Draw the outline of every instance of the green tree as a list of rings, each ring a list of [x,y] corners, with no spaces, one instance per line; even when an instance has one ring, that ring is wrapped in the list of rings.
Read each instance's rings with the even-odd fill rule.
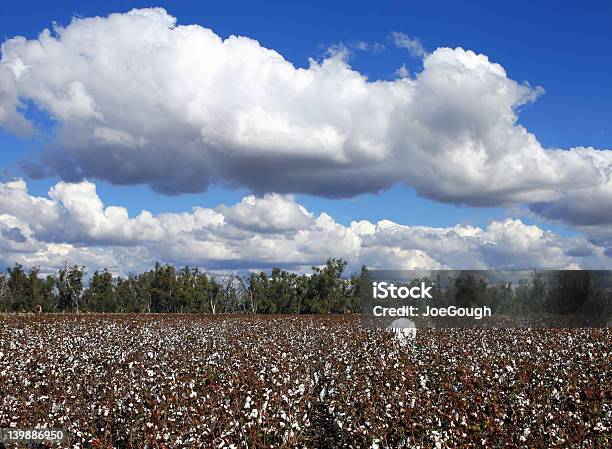
[[[90,280],[89,287],[84,294],[84,305],[88,310],[96,312],[118,312],[122,311],[118,304],[115,289],[115,282],[111,273],[105,270],[101,273],[96,271]]]
[[[27,274],[21,265],[17,264],[12,268],[7,269],[9,277],[1,280],[2,299],[5,309],[20,312],[47,312],[55,310],[55,298],[53,292],[54,283],[51,277],[44,278],[39,277],[40,269],[36,267],[32,267]]]
[[[31,310],[35,312],[50,312],[55,310],[56,306],[56,299],[53,292],[54,288],[54,280],[52,276],[48,276],[44,279],[39,276],[40,270],[37,266],[30,269],[28,276],[28,293],[31,303]]]
[[[9,268],[7,269],[9,276],[7,285],[8,293],[8,302],[10,310],[18,312],[25,312],[33,310],[32,303],[32,299],[29,295],[30,291],[28,276],[23,269],[23,266],[19,264],[15,264],[13,268]]]
[[[517,310],[513,288],[511,282],[505,282],[505,283],[492,286],[488,288],[489,305],[494,313],[507,314],[517,313]]]
[[[179,308],[176,296],[178,288],[175,267],[168,265],[163,265],[156,263],[151,282],[151,312],[164,313],[177,312]]]
[[[454,285],[455,290],[454,297],[456,306],[461,307],[478,307],[486,305],[487,301],[487,282],[481,278],[476,278],[472,273],[464,272],[456,278]]]
[[[144,299],[137,293],[137,276],[130,274],[127,278],[119,277],[115,280],[115,299],[119,312],[146,312],[146,306],[144,303]]]
[[[305,305],[307,313],[346,313],[350,304],[350,298],[348,284],[342,276],[348,262],[341,259],[330,258],[324,267],[312,267],[313,273],[310,277],[309,287]]]
[[[592,293],[592,280],[589,272],[581,270],[560,270],[554,274],[550,281],[550,287],[546,301],[546,310],[552,313],[565,314],[570,314],[580,310],[589,299]]]

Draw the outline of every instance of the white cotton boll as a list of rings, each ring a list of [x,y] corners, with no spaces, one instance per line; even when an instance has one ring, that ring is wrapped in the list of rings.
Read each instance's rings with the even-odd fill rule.
[[[426,389],[427,389],[427,380],[428,380],[426,375],[419,375],[420,383],[421,388]]]

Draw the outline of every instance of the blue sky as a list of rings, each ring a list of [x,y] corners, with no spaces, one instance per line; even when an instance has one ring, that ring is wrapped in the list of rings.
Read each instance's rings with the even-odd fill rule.
[[[317,214],[324,212],[346,228],[352,221],[367,220],[373,223],[385,219],[409,226],[451,227],[460,224],[481,227],[483,234],[477,256],[462,246],[464,253],[449,251],[434,259],[449,267],[466,257],[474,257],[480,265],[471,266],[512,266],[513,248],[501,249],[501,240],[493,251],[487,239],[506,238],[500,233],[496,238],[485,234],[491,223],[502,223],[508,217],[555,233],[527,249],[538,256],[531,265],[569,266],[577,257],[592,257],[591,266],[607,262],[612,253],[612,182],[608,174],[612,166],[612,4],[609,2],[160,2],[128,1],[82,2],[82,1],[30,2],[5,2],[0,6],[0,40],[22,35],[34,42],[44,28],[52,28],[54,23],[67,27],[73,19],[124,13],[134,8],[164,7],[180,26],[194,24],[210,29],[223,39],[233,35],[255,39],[262,46],[278,52],[295,67],[309,69],[311,58],[321,63],[330,57],[330,49],[347,48],[348,54],[344,60],[355,72],[367,76],[369,81],[386,80],[391,84],[398,80],[397,70],[405,65],[413,81],[424,71],[424,59],[393,43],[392,33],[399,32],[419,40],[427,54],[437,54],[441,47],[459,47],[487,56],[491,63],[501,64],[505,72],[498,91],[488,91],[490,72],[480,73],[453,50],[451,59],[467,64],[464,73],[465,92],[446,91],[447,85],[416,86],[414,91],[432,88],[432,98],[439,93],[462,98],[457,105],[452,97],[446,103],[443,94],[434,115],[420,117],[420,109],[430,106],[426,96],[416,102],[416,111],[397,109],[397,113],[408,113],[408,121],[421,119],[428,131],[440,137],[439,143],[416,136],[413,143],[410,124],[391,120],[391,128],[400,126],[406,141],[394,142],[388,169],[376,167],[384,175],[389,174],[392,186],[331,169],[329,177],[337,177],[319,190],[308,185],[309,179],[328,181],[319,173],[311,178],[299,165],[319,162],[307,159],[291,138],[280,144],[281,152],[268,160],[270,154],[256,145],[239,157],[244,157],[236,162],[231,158],[232,138],[222,144],[220,163],[206,159],[190,160],[193,154],[154,141],[161,136],[154,133],[145,136],[151,140],[151,160],[163,166],[160,171],[117,174],[87,165],[97,154],[106,158],[114,149],[96,146],[96,136],[79,134],[80,118],[61,121],[61,109],[55,109],[53,118],[38,103],[45,103],[45,95],[65,95],[67,85],[54,85],[54,73],[46,73],[42,65],[33,85],[19,85],[19,79],[10,88],[20,89],[22,99],[28,107],[24,115],[38,127],[38,136],[21,139],[2,126],[2,109],[4,100],[0,91],[0,188],[2,183],[18,176],[26,181],[31,196],[44,196],[61,179],[56,175],[40,179],[31,179],[19,163],[50,147],[54,151],[69,146],[66,154],[76,155],[104,204],[124,207],[135,218],[143,209],[155,214],[189,212],[195,206],[214,208],[222,204],[234,205],[251,192],[250,185],[264,192],[295,193],[295,199],[245,206],[249,214],[266,216],[266,207],[280,208],[269,213],[287,214],[298,223],[288,224],[283,221],[263,225],[260,222],[238,223],[246,213],[240,207],[224,212],[226,221],[240,229],[255,233],[254,242],[275,230],[277,239],[285,239],[289,228],[295,232],[305,225],[300,212],[295,212],[296,203]],[[67,242],[83,249],[117,245],[143,245],[142,242],[127,243],[133,237],[126,229],[130,226],[113,224],[116,233],[123,229],[127,235],[111,239],[109,230],[92,235],[76,229],[65,230],[64,241],[54,234],[40,232],[39,242]],[[181,185],[180,175],[203,161],[203,179],[220,179],[238,186],[231,189],[214,183],[204,191],[171,195],[155,192],[150,186],[168,181],[163,176],[164,164],[173,165],[174,159],[164,159],[168,152],[177,151],[177,166],[168,170],[180,173],[158,189],[188,191],[202,190],[187,182]],[[469,164],[457,169],[457,176],[443,168],[461,149],[462,140],[454,133],[457,128],[472,135],[474,145],[485,145],[487,156],[497,161],[488,167],[498,175],[483,175],[483,167]],[[412,251],[410,260],[420,260],[418,239],[378,236],[380,253],[368,256],[362,246],[358,257],[386,258],[384,250]],[[74,71],[100,105],[115,81],[101,75],[100,81],[92,79],[96,74]],[[538,87],[544,88],[541,96],[518,107],[518,123],[505,122],[503,116],[521,102],[519,95],[506,105],[515,90],[529,85],[533,94]],[[337,108],[358,123],[364,106],[384,103],[365,103],[344,109],[343,99],[325,103],[325,98],[316,107]],[[298,113],[291,106],[285,111],[290,120],[303,124],[313,105],[308,98],[297,101]],[[419,145],[435,155],[439,144],[447,159],[426,161],[422,167],[408,167],[418,157]],[[267,183],[268,162],[271,167],[286,167],[288,163],[299,166],[286,178],[280,177]],[[192,141],[181,140],[185,134],[180,113],[166,118],[176,128],[177,146],[188,146]],[[181,264],[183,259],[173,258],[177,248],[147,248],[151,258],[163,254],[167,262]],[[490,110],[486,99],[475,96],[469,89],[475,81],[485,96],[492,92],[499,102]],[[84,148],[71,148],[71,136],[59,136],[61,126],[73,131],[75,139],[92,139]],[[194,85],[189,73],[178,74],[176,83],[184,87]],[[359,134],[359,130],[342,128],[342,122],[334,122],[333,115],[328,124],[340,132]],[[26,60],[32,56],[17,46],[10,49],[12,56]],[[437,70],[444,72],[443,54],[432,62],[431,77]],[[535,147],[521,137],[522,126],[537,138]],[[547,256],[545,246],[558,237],[564,242]],[[146,70],[156,70],[154,63],[145,58],[135,63]],[[254,80],[254,90],[268,88],[264,75]],[[534,231],[526,227],[515,231],[517,240]],[[130,47],[132,37],[118,44],[118,54]],[[359,153],[350,153],[350,163],[360,167]],[[111,129],[112,133],[131,133],[130,127]],[[326,149],[332,167],[335,162],[332,146]],[[370,140],[376,141],[376,131],[363,131]],[[127,168],[133,161],[128,152],[122,162]],[[31,93],[39,82],[46,94]],[[249,164],[260,164],[252,170],[263,174],[250,176]],[[9,211],[9,215],[29,217],[24,211]],[[125,101],[138,105],[141,93]],[[209,132],[206,121],[197,124],[203,133]],[[163,82],[167,73],[162,69],[156,82]],[[216,70],[215,61],[206,61],[209,70]],[[112,256],[126,264],[123,252]],[[9,207],[3,204],[0,190],[0,214]],[[177,65],[180,52],[169,55]],[[78,195],[69,189],[57,195]],[[316,259],[302,255],[306,265]],[[77,58],[87,51],[86,46],[77,51]],[[254,105],[236,104],[247,111]],[[264,109],[273,95],[261,101]],[[140,36],[133,36],[134,42],[141,46]],[[271,256],[262,260],[265,264],[276,259]],[[217,260],[230,260],[232,256],[219,256]],[[270,112],[285,106],[273,104]],[[497,70],[487,62],[487,71]],[[295,189],[291,189],[292,176],[295,177]],[[554,149],[568,150],[557,155]],[[234,55],[240,63],[243,54]],[[199,148],[206,155],[210,148]],[[127,179],[127,182],[112,181],[113,179]],[[314,113],[326,114],[324,108]],[[33,230],[38,224],[28,223]],[[420,186],[421,195],[413,187]]]
[[[275,49],[297,66],[307,66],[308,57],[320,58],[328,47],[340,43],[350,45],[360,41],[385,44],[385,50],[380,52],[353,51],[350,62],[353,67],[373,79],[389,79],[403,63],[413,72],[421,71],[421,61],[410,57],[407,51],[388,45],[389,32],[400,31],[419,38],[428,51],[441,46],[462,47],[486,54],[505,68],[511,78],[544,87],[546,94],[520,112],[520,122],[537,135],[544,146],[565,148],[576,145],[590,145],[600,148],[612,148],[612,90],[608,87],[612,74],[612,61],[609,57],[612,40],[609,24],[612,19],[612,5],[608,2],[431,2],[264,2],[134,2],[108,1],[99,3],[74,1],[40,2],[4,2],[0,9],[0,30],[3,38],[19,35],[32,38],[55,21],[65,26],[73,16],[105,15],[112,12],[123,12],[135,7],[163,6],[183,24],[195,23],[211,28],[224,38],[232,34],[245,35],[258,40],[262,45]],[[399,185],[388,191],[347,200],[329,200],[303,195],[297,196],[300,202],[315,212],[327,211],[344,224],[356,219],[378,220],[385,218],[408,224],[446,226],[461,223],[481,225],[507,214],[503,208],[470,208],[443,204],[418,197],[411,188]],[[162,197],[145,186],[122,187],[99,181],[98,190],[106,204],[123,204],[134,214],[144,208],[154,212],[179,211],[198,205],[230,204],[240,199],[246,190],[231,191],[221,188],[212,188],[205,193]],[[20,140],[4,132],[0,136],[0,162],[12,175],[21,173],[14,162],[40,143]],[[53,178],[30,182],[30,192],[42,195],[58,180]],[[548,228],[564,232],[563,227],[548,223]]]

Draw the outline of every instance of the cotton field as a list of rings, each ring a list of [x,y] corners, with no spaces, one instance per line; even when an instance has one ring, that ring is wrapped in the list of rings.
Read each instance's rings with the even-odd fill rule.
[[[312,316],[66,315],[0,315],[0,428],[64,428],[68,435],[62,446],[85,448],[381,448],[557,447],[608,448],[612,446],[612,331],[604,329],[557,330],[420,330],[410,345],[401,344],[392,331],[362,329],[358,316],[328,317]]]

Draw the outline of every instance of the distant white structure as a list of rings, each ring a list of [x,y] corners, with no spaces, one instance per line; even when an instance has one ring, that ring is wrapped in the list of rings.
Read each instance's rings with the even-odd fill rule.
[[[415,340],[416,339],[417,331],[416,326],[414,322],[406,318],[399,318],[392,322],[386,329],[388,331],[394,332],[396,337],[400,343],[400,344],[405,345]]]

